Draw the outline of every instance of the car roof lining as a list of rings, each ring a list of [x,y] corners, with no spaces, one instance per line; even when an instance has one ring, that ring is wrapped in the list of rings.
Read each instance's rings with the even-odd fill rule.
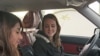
[[[67,8],[67,7],[81,7],[81,6],[67,6],[66,2],[67,3],[67,0],[0,0],[0,10],[8,11],[8,12],[13,12],[13,11],[25,11],[25,10],[42,10],[42,9],[57,9],[57,8]],[[92,1],[94,1],[94,0],[84,0],[84,1],[87,1],[87,4],[91,3]],[[80,0],[76,0],[76,1],[80,1]],[[85,6],[85,5],[82,5],[82,6]],[[82,1],[83,1],[83,0]]]

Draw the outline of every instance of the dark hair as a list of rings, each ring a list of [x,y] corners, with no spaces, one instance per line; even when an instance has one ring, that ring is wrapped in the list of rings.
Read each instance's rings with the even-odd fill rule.
[[[22,26],[20,19],[14,15],[10,13],[2,11],[0,11],[0,42],[4,43],[3,44],[3,45],[4,46],[0,45],[1,50],[0,53],[1,51],[0,55],[3,54],[5,54],[3,56],[5,55],[10,56],[16,56],[17,54],[16,49],[14,49],[14,47],[9,43],[9,39],[11,34],[11,29],[14,27],[16,23],[20,23],[21,28]],[[3,48],[3,49],[2,50],[2,48]]]
[[[48,14],[44,16],[42,22],[42,28],[44,32],[44,23],[46,19],[51,19],[55,21],[57,25],[57,29],[56,33],[53,37],[53,40],[56,46],[59,47],[61,44],[60,40],[59,42],[60,36],[59,36],[61,28],[55,15],[51,14]]]

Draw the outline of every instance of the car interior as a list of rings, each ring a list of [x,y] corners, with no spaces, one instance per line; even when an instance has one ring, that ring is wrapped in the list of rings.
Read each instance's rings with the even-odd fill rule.
[[[11,13],[19,17],[21,20],[24,26],[24,30],[23,34],[24,38],[22,45],[21,43],[22,47],[24,45],[30,44],[28,43],[32,41],[36,42],[34,41],[36,40],[34,35],[32,34],[35,34],[39,29],[40,31],[42,27],[41,26],[42,21],[41,21],[44,15],[51,13],[57,16],[59,22],[61,26],[61,31],[60,36],[62,45],[64,49],[64,52],[65,56],[92,56],[93,54],[93,53],[98,54],[98,53],[100,54],[100,44],[99,45],[100,41],[100,0],[1,0],[0,3],[0,10],[2,11],[6,11]],[[23,22],[26,16],[27,20],[26,18],[26,24],[23,23]],[[31,26],[27,27],[27,24],[32,24]],[[31,22],[27,22],[28,20],[33,21]],[[96,55],[94,56],[100,56],[100,55]],[[94,51],[94,50],[97,51],[96,53]],[[30,37],[34,37],[33,39]],[[26,38],[30,38],[30,40],[28,39]]]

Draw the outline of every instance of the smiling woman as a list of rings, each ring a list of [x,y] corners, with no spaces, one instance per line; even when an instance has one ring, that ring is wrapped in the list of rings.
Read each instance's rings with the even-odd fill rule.
[[[60,34],[60,29],[61,29],[58,21],[57,20],[56,16],[52,14],[48,14],[44,16],[42,22],[43,22],[42,25],[42,31],[39,31],[38,33],[38,37],[36,34],[36,40],[33,46],[35,56],[63,56],[63,52],[62,48],[61,41],[59,34]]]

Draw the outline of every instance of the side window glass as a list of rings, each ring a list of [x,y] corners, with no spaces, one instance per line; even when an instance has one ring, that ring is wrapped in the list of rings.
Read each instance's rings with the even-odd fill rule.
[[[28,11],[21,11],[17,12],[10,12],[20,18],[21,20],[22,21],[25,15]]]
[[[58,19],[61,26],[61,35],[71,35],[82,36],[86,36],[91,37],[93,35],[94,29],[97,27],[95,25],[88,20],[74,9],[71,8],[67,9],[69,8],[65,9],[55,9],[47,10],[43,10],[41,11],[43,16],[46,14],[51,13],[55,14]]]
[[[90,4],[89,3],[89,8],[90,8],[95,12],[100,15],[100,3],[97,1],[94,2]]]

